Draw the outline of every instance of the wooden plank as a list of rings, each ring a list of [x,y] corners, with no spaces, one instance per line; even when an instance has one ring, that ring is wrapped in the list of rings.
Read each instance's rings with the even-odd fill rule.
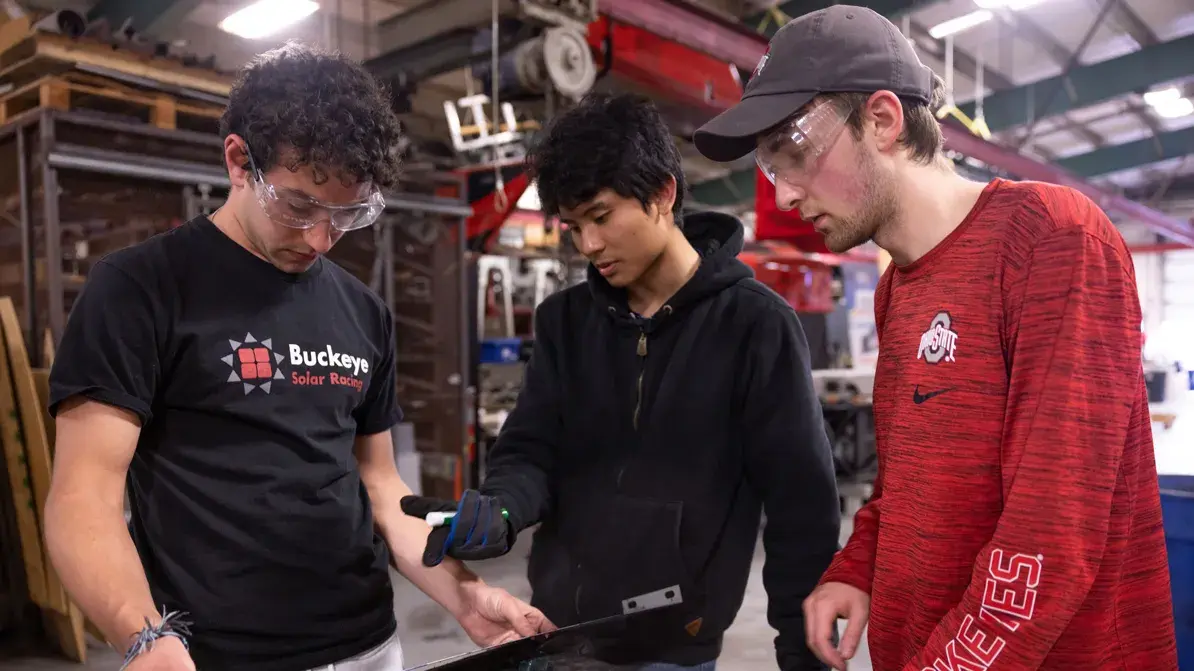
[[[97,108],[139,118],[160,128],[172,130],[177,128],[178,114],[210,120],[217,120],[223,115],[223,108],[213,104],[204,105],[183,103],[166,94],[153,94],[111,82],[105,84],[101,78],[65,74],[43,76],[0,96],[0,124],[20,114],[37,107],[63,110]]]
[[[72,603],[69,607],[69,611],[66,615],[43,609],[42,614],[44,628],[52,644],[68,659],[75,662],[86,663],[87,659],[87,645],[85,633],[85,620],[80,610]]]
[[[160,94],[155,97],[155,102],[151,110],[151,122],[154,126],[172,130],[177,128],[176,115],[177,113],[175,100],[170,96],[164,94]]]
[[[65,81],[54,78],[49,78],[39,83],[39,107],[68,111],[70,107],[70,89]]]
[[[38,508],[31,485],[24,442],[14,394],[11,373],[7,357],[0,356],[0,442],[3,446],[12,491],[29,595],[32,602],[43,609],[51,604],[48,595],[45,554],[42,547]]]
[[[10,297],[2,296],[0,300],[0,326],[3,330],[11,375],[26,448],[26,452],[40,527],[44,531],[44,510],[49,491],[51,472],[51,458],[42,411],[39,407],[36,387],[28,354],[13,301]],[[45,567],[48,608],[63,615],[69,615],[67,597],[58,577],[46,555]]]
[[[44,330],[43,343],[43,360],[47,368],[51,368],[54,362],[55,350],[56,350],[51,329],[47,328]],[[47,423],[47,432],[53,432],[54,423],[51,421]],[[46,398],[43,402],[46,405],[48,413],[48,386]],[[53,438],[49,441],[54,444]],[[48,370],[47,372],[47,382],[48,380]]]
[[[6,52],[11,48],[29,37],[33,33],[28,15],[7,20],[0,24],[0,53]]]
[[[164,83],[223,96],[228,96],[231,89],[231,81],[229,77],[197,68],[190,68],[161,57],[144,57],[128,50],[116,50],[110,45],[71,39],[60,35],[38,33],[36,39],[36,54],[51,59],[101,67],[155,80]]]

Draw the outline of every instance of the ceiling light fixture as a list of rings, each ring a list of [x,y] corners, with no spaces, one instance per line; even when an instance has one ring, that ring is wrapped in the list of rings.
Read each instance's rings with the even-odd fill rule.
[[[1153,105],[1154,111],[1160,116],[1167,119],[1171,119],[1178,118],[1190,115],[1194,112],[1194,102],[1187,98],[1178,98],[1176,99]]]
[[[291,26],[319,10],[319,4],[311,0],[259,0],[235,12],[220,22],[219,28],[224,31],[248,39],[256,39],[271,36]]]
[[[999,9],[1022,10],[1040,4],[1046,0],[974,0],[976,5],[982,9],[992,10]]]
[[[1182,98],[1180,91],[1175,87],[1168,87],[1168,88],[1147,92],[1143,94],[1143,98],[1146,103],[1152,106],[1157,106],[1175,102]]]
[[[991,11],[984,9],[980,9],[965,15],[945,21],[930,28],[929,35],[935,39],[940,39],[963,32],[990,20],[994,17]]]

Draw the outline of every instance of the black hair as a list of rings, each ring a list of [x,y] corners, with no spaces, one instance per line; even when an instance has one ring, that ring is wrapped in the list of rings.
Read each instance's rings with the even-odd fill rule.
[[[219,125],[222,138],[234,133],[244,138],[257,168],[266,173],[281,162],[292,171],[303,165],[314,166],[317,180],[325,181],[330,171],[357,181],[371,181],[381,187],[390,187],[398,178],[400,126],[384,88],[361,65],[339,54],[324,52],[292,40],[283,46],[256,56],[238,72]]]
[[[561,207],[574,208],[593,198],[601,190],[610,189],[622,197],[636,199],[646,208],[673,177],[676,182],[676,196],[672,211],[677,225],[681,225],[681,213],[686,185],[682,170],[680,153],[667,126],[651,99],[635,94],[591,93],[576,105],[550,121],[528,156],[527,162],[530,179],[537,180],[537,191],[544,210],[550,216],[558,215]]]

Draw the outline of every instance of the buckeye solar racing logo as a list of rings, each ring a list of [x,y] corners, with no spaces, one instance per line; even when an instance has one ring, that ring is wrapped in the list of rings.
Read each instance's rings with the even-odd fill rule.
[[[284,355],[273,351],[272,340],[268,338],[258,342],[251,333],[247,333],[242,342],[229,339],[232,353],[220,359],[233,368],[226,382],[243,384],[244,393],[247,395],[255,389],[259,389],[266,394],[270,393],[273,380],[286,379],[277,365],[284,359]]]
[[[952,321],[948,312],[942,311],[935,315],[928,330],[923,333],[919,345],[917,359],[922,359],[931,364],[936,364],[943,361],[948,362],[955,362],[956,346],[959,334],[951,328]]]

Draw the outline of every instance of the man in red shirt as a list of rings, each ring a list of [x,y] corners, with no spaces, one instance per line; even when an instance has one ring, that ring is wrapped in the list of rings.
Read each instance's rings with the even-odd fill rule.
[[[748,84],[740,103],[696,132],[695,145],[709,159],[729,162],[755,150],[757,163],[776,186],[777,206],[800,211],[836,253],[873,240],[892,256],[875,294],[880,350],[873,393],[880,465],[872,499],[856,516],[853,534],[804,605],[809,643],[825,662],[840,670],[854,654],[869,617],[870,650],[875,671],[1173,670],[1177,668],[1171,599],[1149,416],[1141,362],[1141,314],[1131,257],[1120,235],[1096,205],[1076,190],[1047,184],[1001,180],[976,184],[955,173],[942,151],[942,135],[931,110],[941,102],[941,83],[892,23],[867,8],[837,5],[794,19],[776,34]],[[834,624],[840,616],[848,621],[840,646],[834,647]]]

